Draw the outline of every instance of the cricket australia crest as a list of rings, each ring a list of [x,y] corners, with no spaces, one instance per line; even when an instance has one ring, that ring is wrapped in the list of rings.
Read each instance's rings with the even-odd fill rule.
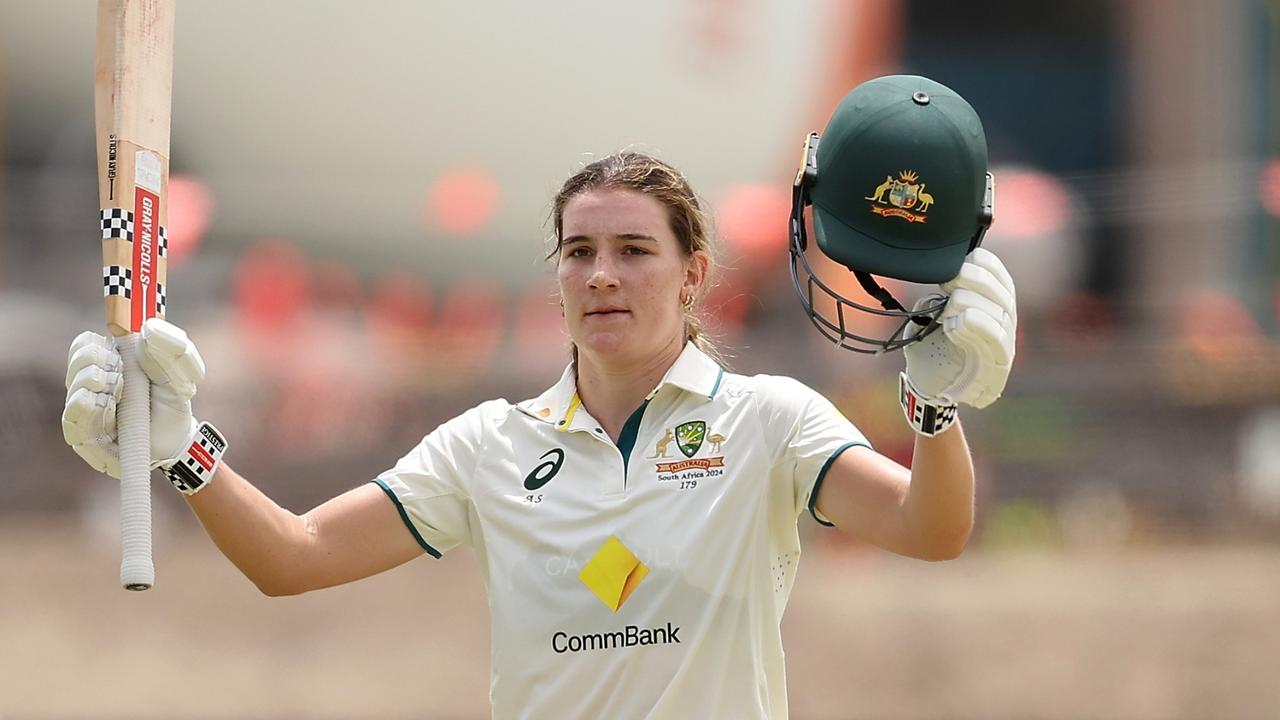
[[[884,181],[875,188],[872,195],[863,199],[872,201],[870,208],[872,213],[885,217],[898,217],[913,223],[927,223],[927,213],[934,201],[934,197],[925,191],[926,183],[916,183],[919,178],[915,171],[905,170],[899,173],[897,178],[886,175]]]
[[[701,420],[683,423],[675,428],[678,449],[688,458],[692,458],[701,447],[706,435],[706,422]]]
[[[662,482],[680,480],[683,488],[696,486],[695,480],[723,475],[725,464],[723,454],[710,457],[695,457],[706,445],[712,454],[721,453],[721,445],[728,439],[721,433],[708,433],[707,422],[699,420],[682,423],[674,428],[674,433],[669,429],[659,444],[675,442],[680,452],[688,459],[671,462],[658,462],[655,466],[658,481]],[[658,456],[668,457],[660,446]]]

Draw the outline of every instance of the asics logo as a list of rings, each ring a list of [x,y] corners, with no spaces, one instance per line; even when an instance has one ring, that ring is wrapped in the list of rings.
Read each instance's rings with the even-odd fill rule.
[[[525,489],[532,492],[542,488],[559,472],[564,460],[564,451],[559,448],[553,448],[539,457],[545,461],[535,467],[524,479],[523,485]]]

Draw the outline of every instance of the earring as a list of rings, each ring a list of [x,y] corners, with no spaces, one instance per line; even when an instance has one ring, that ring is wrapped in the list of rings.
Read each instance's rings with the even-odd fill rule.
[[[681,303],[683,307],[686,311],[691,310],[695,302],[695,297],[691,294],[687,294],[689,295],[682,294],[681,299]]]

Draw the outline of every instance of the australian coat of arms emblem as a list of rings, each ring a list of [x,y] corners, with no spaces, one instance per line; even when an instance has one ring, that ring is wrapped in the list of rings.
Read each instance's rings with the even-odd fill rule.
[[[917,183],[918,175],[911,170],[900,171],[897,178],[886,175],[884,181],[875,188],[872,195],[864,198],[873,202],[870,208],[873,213],[885,217],[898,217],[914,223],[924,223],[928,220],[926,214],[934,201],[933,196],[926,191],[926,184],[922,182]]]

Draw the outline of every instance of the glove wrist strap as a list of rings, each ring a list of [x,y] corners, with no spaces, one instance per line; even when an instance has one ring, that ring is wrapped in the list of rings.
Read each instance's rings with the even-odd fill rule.
[[[899,387],[900,403],[908,423],[917,434],[929,437],[937,436],[952,426],[958,417],[957,405],[929,399],[920,394],[912,385],[904,372],[899,375]]]
[[[185,495],[193,495],[208,485],[227,448],[225,437],[209,422],[201,422],[198,427],[191,443],[176,459],[173,463],[162,468],[165,475],[176,488]]]

